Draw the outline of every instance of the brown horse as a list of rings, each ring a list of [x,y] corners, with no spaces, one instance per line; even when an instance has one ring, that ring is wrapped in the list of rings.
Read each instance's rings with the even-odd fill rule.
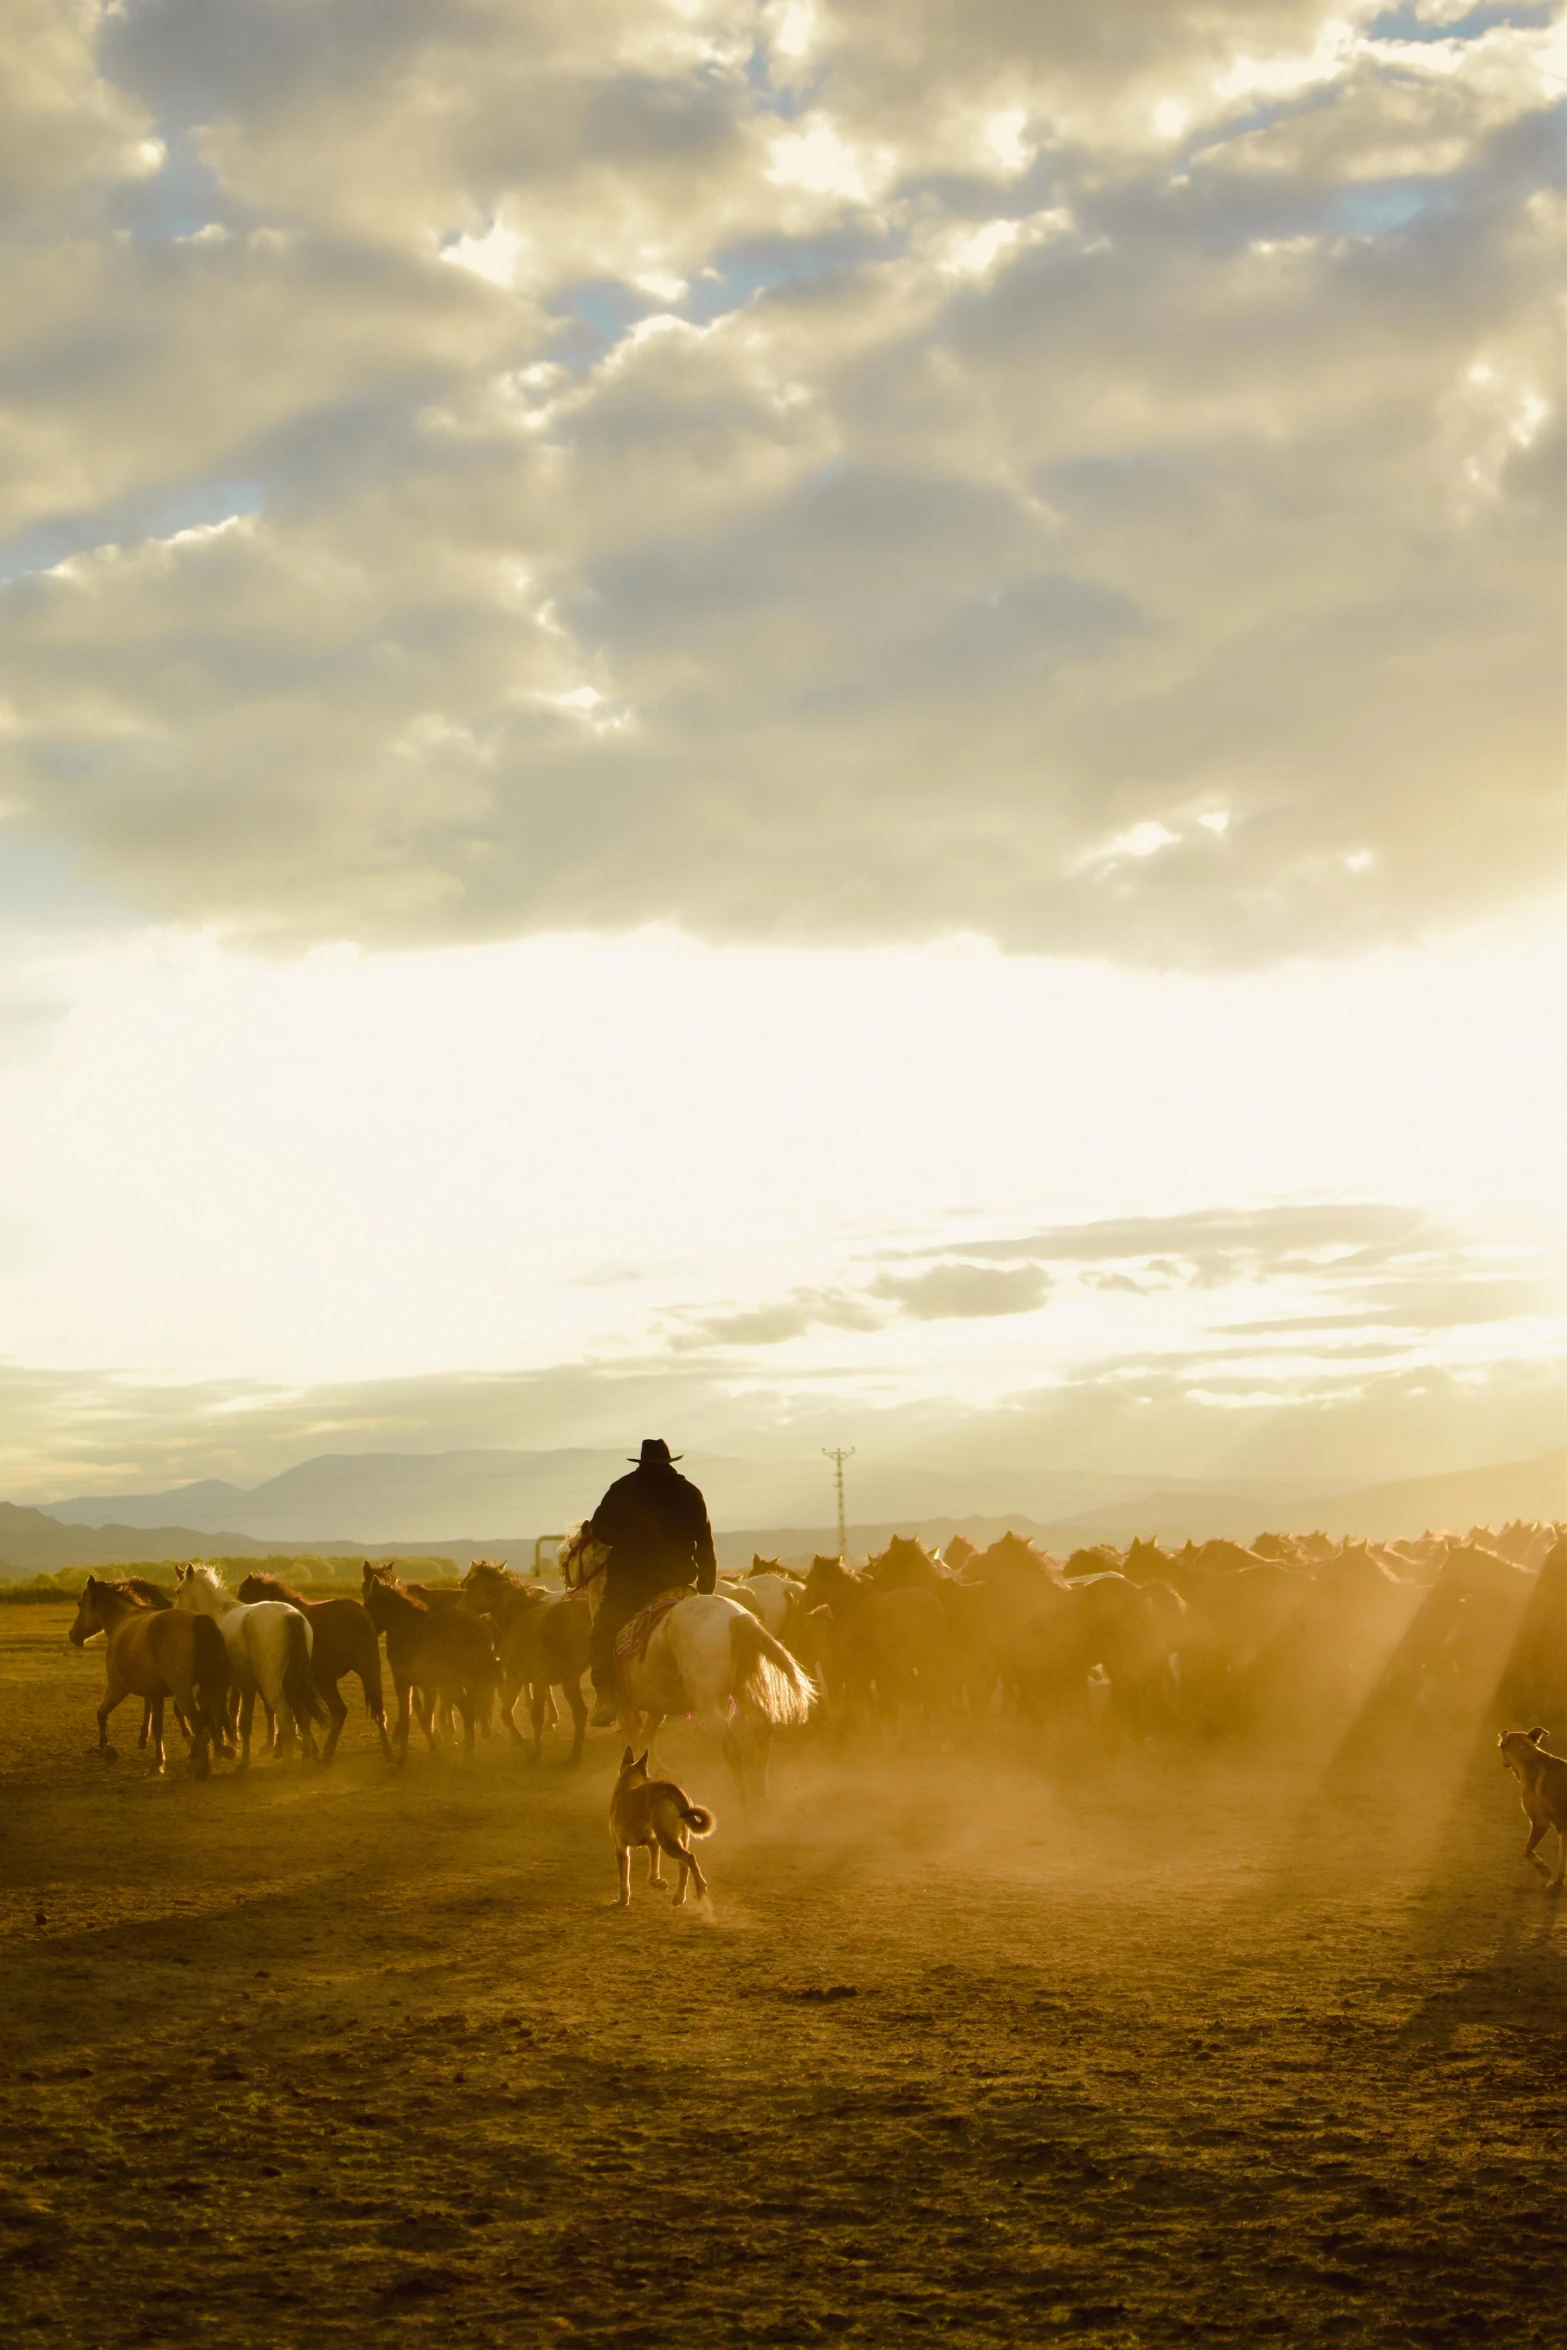
[[[581,1764],[589,1711],[582,1692],[582,1679],[588,1668],[591,1618],[584,1594],[551,1594],[542,1585],[530,1583],[495,1561],[474,1561],[462,1585],[465,1603],[474,1613],[487,1616],[497,1627],[502,1673],[501,1714],[508,1731],[521,1742],[513,1710],[525,1686],[529,1690],[533,1740],[530,1762],[541,1760],[543,1728],[553,1689],[560,1688],[573,1717],[574,1737],[567,1768]]]
[[[399,1765],[406,1762],[413,1698],[417,1692],[420,1724],[430,1750],[436,1751],[435,1717],[446,1705],[455,1705],[463,1718],[465,1751],[473,1751],[475,1718],[490,1713],[500,1669],[488,1636],[472,1615],[462,1608],[431,1609],[411,1592],[390,1569],[364,1562],[362,1598],[374,1627],[386,1637],[387,1655],[400,1710],[391,1738]]]
[[[242,1602],[281,1601],[296,1607],[308,1620],[312,1633],[311,1674],[331,1718],[321,1758],[322,1768],[331,1764],[349,1712],[337,1689],[340,1679],[350,1671],[360,1678],[367,1714],[377,1725],[383,1756],[390,1761],[392,1752],[386,1726],[378,1639],[374,1624],[361,1601],[346,1596],[312,1601],[280,1579],[265,1573],[251,1573],[240,1582],[237,1595]]]
[[[155,1774],[164,1772],[163,1706],[170,1699],[190,1729],[192,1748],[189,1767],[197,1778],[210,1775],[209,1745],[225,1723],[230,1672],[222,1633],[211,1619],[148,1606],[120,1587],[89,1577],[80,1598],[77,1617],[67,1637],[79,1648],[99,1630],[105,1634],[107,1675],[104,1699],[97,1712],[100,1756],[111,1762],[118,1758],[107,1737],[108,1718],[127,1694],[139,1695],[150,1705]]]
[[[465,1606],[462,1586],[434,1585],[418,1581],[406,1581],[403,1587],[431,1611],[455,1610]]]
[[[845,1566],[841,1559],[817,1555],[805,1579],[806,1606],[825,1608],[833,1622],[833,1661],[837,1689],[850,1711],[868,1711],[873,1703],[889,1721],[916,1710],[927,1718],[948,1703],[952,1694],[951,1647],[943,1606],[931,1591],[908,1586],[882,1591],[867,1575]]]
[[[101,1578],[106,1585],[131,1596],[140,1604],[149,1609],[166,1610],[172,1608],[172,1597],[165,1588],[144,1577],[131,1576],[122,1578]],[[137,1738],[138,1752],[146,1747],[152,1723],[152,1702],[144,1699],[142,1719]],[[176,1707],[176,1715],[188,1743],[191,1735],[189,1723]]]

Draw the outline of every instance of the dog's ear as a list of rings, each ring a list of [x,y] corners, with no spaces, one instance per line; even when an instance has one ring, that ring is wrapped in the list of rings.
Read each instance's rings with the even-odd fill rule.
[[[645,1773],[647,1768],[650,1750],[646,1750],[637,1760],[634,1767],[638,1770]]]
[[[633,1751],[631,1745],[626,1745],[621,1760],[620,1768],[623,1773],[633,1764]]]
[[[1526,1734],[1529,1742],[1537,1747],[1543,1745],[1548,1734],[1545,1726],[1539,1726],[1529,1730]]]

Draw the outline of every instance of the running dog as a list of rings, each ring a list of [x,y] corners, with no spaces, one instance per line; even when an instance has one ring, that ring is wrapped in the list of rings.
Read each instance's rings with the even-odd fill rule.
[[[1567,1758],[1545,1750],[1546,1731],[1542,1726],[1525,1732],[1511,1731],[1500,1734],[1498,1742],[1504,1764],[1513,1771],[1519,1783],[1521,1802],[1530,1823],[1530,1832],[1524,1856],[1539,1870],[1553,1890],[1561,1890],[1567,1871]],[[1559,1843],[1557,1874],[1553,1877],[1535,1849],[1550,1827],[1557,1831]]]
[[[688,1873],[700,1898],[707,1897],[708,1887],[688,1842],[692,1835],[705,1839],[716,1827],[715,1815],[705,1807],[692,1803],[680,1787],[671,1781],[649,1781],[646,1752],[638,1759],[627,1745],[610,1804],[610,1831],[619,1869],[619,1906],[630,1906],[631,1851],[644,1846],[649,1852],[649,1887],[662,1889],[661,1854],[678,1862],[679,1877],[673,1906],[680,1907],[686,1899]]]

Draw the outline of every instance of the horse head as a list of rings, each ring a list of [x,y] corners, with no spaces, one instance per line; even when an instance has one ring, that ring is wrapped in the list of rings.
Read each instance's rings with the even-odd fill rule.
[[[217,1572],[205,1562],[195,1561],[178,1566],[174,1605],[190,1612],[217,1614],[236,1604]]]
[[[610,1546],[598,1542],[592,1533],[591,1520],[587,1520],[567,1532],[558,1556],[563,1583],[568,1591],[582,1591],[601,1574],[610,1556]]]
[[[82,1647],[88,1639],[106,1628],[101,1599],[105,1588],[90,1574],[80,1594],[77,1615],[67,1635],[71,1645]]]

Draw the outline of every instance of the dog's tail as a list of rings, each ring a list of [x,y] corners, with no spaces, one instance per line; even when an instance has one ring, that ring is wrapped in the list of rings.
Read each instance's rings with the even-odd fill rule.
[[[681,1807],[679,1816],[696,1837],[702,1838],[710,1835],[717,1826],[716,1815],[707,1807],[695,1804],[686,1804]]]
[[[731,1623],[731,1649],[737,1697],[742,1710],[760,1714],[771,1726],[803,1724],[808,1718],[817,1692],[798,1660],[749,1613],[736,1614]]]

